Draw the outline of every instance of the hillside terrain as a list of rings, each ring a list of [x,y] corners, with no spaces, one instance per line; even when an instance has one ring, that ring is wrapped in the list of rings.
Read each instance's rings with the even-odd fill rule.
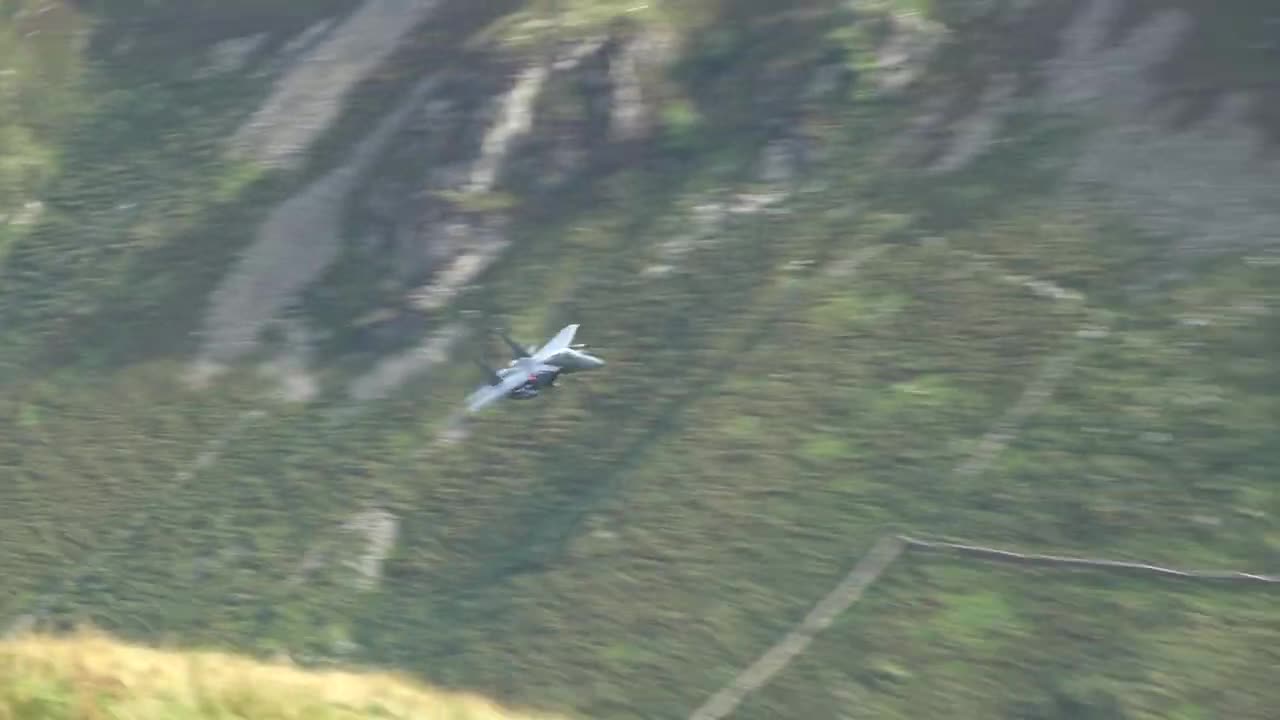
[[[142,719],[249,717],[267,720],[282,718],[360,719],[365,718],[451,718],[455,720],[553,720],[548,716],[534,716],[500,708],[480,698],[428,691],[400,677],[387,674],[330,672],[308,672],[284,665],[255,662],[225,653],[161,651],[128,645],[100,635],[84,634],[71,637],[26,637],[20,640],[0,642],[0,716],[17,720],[105,717],[126,717]]]
[[[378,666],[532,711],[582,718],[685,718],[788,632],[887,533],[1192,568],[1280,573],[1280,518],[1278,218],[1280,89],[1270,77],[1280,46],[1280,17],[1262,0],[1201,3],[1184,0],[649,0],[393,0],[116,2],[17,0],[0,14],[0,598],[0,630],[61,632],[86,622],[130,641],[289,657],[307,667]],[[772,681],[745,697],[733,718],[1270,718],[1279,705],[1280,627],[1274,587],[1209,584],[906,553]],[[460,418],[460,401],[481,378],[469,358],[504,359],[482,332],[497,324],[534,343],[570,321],[608,365],[539,399]]]

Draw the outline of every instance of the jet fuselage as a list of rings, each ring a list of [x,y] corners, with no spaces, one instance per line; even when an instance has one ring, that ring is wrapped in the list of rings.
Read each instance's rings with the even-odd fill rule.
[[[468,397],[468,406],[473,411],[505,396],[514,399],[530,399],[538,396],[542,390],[553,385],[560,375],[596,369],[606,365],[604,360],[585,351],[586,345],[571,343],[578,328],[577,324],[564,327],[540,349],[522,346],[504,334],[500,334],[515,356],[506,367],[496,371],[486,369],[491,378],[489,384],[478,389]]]

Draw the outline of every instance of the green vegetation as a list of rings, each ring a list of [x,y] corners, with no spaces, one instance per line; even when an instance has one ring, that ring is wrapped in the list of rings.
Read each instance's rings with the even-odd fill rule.
[[[477,697],[427,690],[398,675],[342,672],[308,673],[287,664],[268,664],[222,653],[151,649],[127,645],[100,634],[82,633],[70,638],[26,637],[0,643],[0,717],[10,720],[64,720],[115,717],[162,720],[240,717],[267,720],[294,718],[342,719],[451,718],[458,720],[506,720],[548,718],[507,710]]]
[[[20,142],[47,210],[35,225],[13,231],[0,266],[0,417],[12,419],[0,441],[0,621],[41,610],[54,628],[87,621],[127,638],[294,656],[307,664],[370,663],[521,706],[592,718],[684,717],[787,631],[885,531],[901,530],[1028,549],[1274,573],[1280,553],[1280,510],[1273,428],[1280,412],[1274,269],[1264,258],[1223,257],[1178,283],[1136,294],[1166,247],[1105,208],[1062,192],[1058,170],[1078,139],[1072,126],[1028,113],[1016,118],[997,148],[953,176],[925,177],[886,154],[915,108],[865,89],[816,101],[806,81],[826,62],[862,68],[873,33],[854,32],[830,2],[679,3],[706,12],[671,27],[716,33],[686,47],[667,78],[666,135],[628,162],[593,169],[551,197],[525,203],[519,185],[473,201],[472,212],[510,211],[516,248],[442,314],[422,321],[405,345],[466,309],[497,318],[530,342],[570,320],[609,361],[608,372],[569,382],[546,399],[477,416],[464,443],[436,444],[439,429],[477,377],[471,367],[443,367],[354,416],[331,412],[334,398],[295,407],[264,402],[265,381],[247,368],[200,392],[179,382],[207,294],[271,207],[328,166],[408,84],[446,57],[485,57],[485,43],[514,26],[461,10],[431,29],[362,87],[303,172],[267,174],[225,158],[221,143],[270,90],[252,70],[192,82],[205,48],[144,45],[86,59],[60,135]],[[1280,702],[1272,676],[1280,621],[1268,592],[907,556],[797,662],[744,704],[735,717],[1265,718]],[[984,473],[954,474],[1052,356],[1077,348],[1074,370]],[[329,350],[344,363],[363,351],[345,323],[378,303],[377,276],[351,255],[307,309],[338,330]],[[760,148],[782,128],[806,142],[808,165],[777,204],[759,212],[722,212],[739,194],[773,191],[759,181]],[[363,552],[361,538],[342,525],[369,507],[395,514],[399,532],[379,583],[362,588],[344,562]],[[573,34],[629,4],[563,2]],[[61,675],[14,691],[38,703],[72,694]],[[973,52],[984,28],[960,24],[943,58]],[[932,71],[980,73],[1007,56],[980,45],[986,60]],[[409,178],[414,158],[389,157],[381,174]],[[1055,300],[1026,286],[1029,278],[1073,292]],[[96,32],[123,34],[136,27],[113,14]],[[280,40],[306,23],[278,18]],[[1077,331],[1105,321],[1110,333],[1092,338]],[[172,21],[159,10],[136,10],[155,24]],[[214,461],[195,463],[221,437]]]
[[[81,71],[81,44],[77,35],[81,25],[73,14],[55,9],[41,13],[37,12],[42,3],[32,0],[19,0],[0,9],[0,191],[0,261],[4,257],[16,234],[38,219],[40,207],[37,193],[57,168],[57,135],[59,130],[74,119]]]
[[[678,25],[686,33],[695,33],[716,19],[716,2],[683,3],[676,0],[654,0],[647,2],[630,2],[626,0],[531,0],[492,26],[486,36],[496,39],[503,47],[513,50],[542,50],[548,41],[569,40],[609,31],[611,26],[626,22],[649,24]]]

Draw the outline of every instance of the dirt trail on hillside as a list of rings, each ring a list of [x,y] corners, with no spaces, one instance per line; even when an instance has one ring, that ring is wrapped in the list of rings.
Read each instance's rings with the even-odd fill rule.
[[[239,155],[270,166],[292,164],[335,120],[349,91],[384,61],[403,39],[439,5],[439,0],[366,0],[363,6],[336,28],[322,41],[302,55],[277,82],[271,96],[234,136],[232,146]]]

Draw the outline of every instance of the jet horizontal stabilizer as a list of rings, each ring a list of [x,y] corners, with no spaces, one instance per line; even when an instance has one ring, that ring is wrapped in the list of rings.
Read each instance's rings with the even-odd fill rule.
[[[530,357],[531,351],[513,340],[505,331],[500,328],[495,328],[494,333],[498,335],[509,348],[512,354],[514,359]]]

